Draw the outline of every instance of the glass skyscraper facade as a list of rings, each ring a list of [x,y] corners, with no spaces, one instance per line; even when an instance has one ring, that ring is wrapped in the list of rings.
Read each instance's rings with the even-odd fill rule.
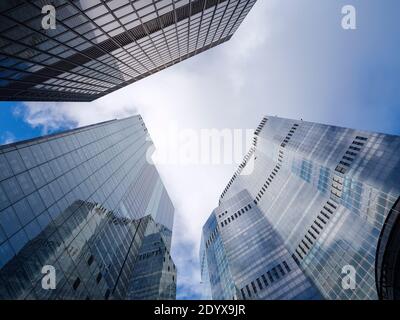
[[[209,285],[213,299],[400,299],[400,221],[399,217],[400,175],[400,137],[302,121],[270,117],[264,117],[254,134],[254,144],[221,195],[218,206],[213,212],[204,226],[200,254],[203,282]]]
[[[56,9],[56,28],[42,29],[42,19],[47,16],[41,12],[45,2],[39,0],[29,1],[0,1],[0,100],[83,101],[91,101],[113,91],[224,42],[230,39],[257,0],[248,0],[97,0],[58,0],[50,2]]]
[[[156,169],[147,158],[153,145],[141,116],[135,116],[120,120],[114,120],[26,141],[0,146],[0,299],[176,299],[176,268],[170,255],[174,208]],[[48,275],[42,269],[50,265],[55,271],[55,288],[49,289],[41,283]]]

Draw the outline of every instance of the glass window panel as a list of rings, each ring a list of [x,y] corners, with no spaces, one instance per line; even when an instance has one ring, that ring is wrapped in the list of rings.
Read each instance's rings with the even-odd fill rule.
[[[27,197],[28,202],[36,216],[37,216],[45,210],[45,206],[39,194],[40,193],[35,192]]]
[[[25,227],[25,231],[29,239],[32,240],[40,234],[41,230],[41,228],[37,220],[36,219],[32,221]]]
[[[16,177],[19,184],[21,188],[25,195],[29,195],[31,193],[35,191],[35,187],[31,177],[28,172],[25,172],[20,174]]]
[[[1,182],[3,189],[6,193],[8,198],[11,202],[15,202],[22,198],[24,196],[22,190],[19,185],[15,177],[12,177],[8,179]]]
[[[0,183],[0,210],[1,210],[10,205],[10,202],[6,194],[1,185]]]
[[[23,229],[22,229],[14,235],[9,241],[16,254],[18,254],[20,250],[24,247],[29,240],[25,233]]]
[[[0,268],[1,268],[14,256],[14,252],[8,241],[0,245]]]
[[[51,222],[51,219],[47,211],[44,211],[37,219],[37,220],[39,224],[42,229],[42,230],[46,228]]]
[[[53,196],[48,186],[49,185],[46,185],[40,189],[39,192],[40,195],[44,202],[46,207],[50,207],[55,201]]]
[[[31,148],[26,147],[26,148],[19,149],[18,151],[27,169],[29,169],[35,166],[36,164],[36,162],[34,158],[30,149]]]
[[[3,154],[0,154],[0,180],[3,180],[13,175],[13,173],[9,164],[6,158]]]
[[[45,162],[45,157],[41,150],[41,148],[36,144],[37,145],[32,145],[30,148],[36,162],[38,164]]]
[[[12,235],[22,227],[20,222],[12,207],[8,207],[7,209],[0,213],[0,224],[2,227],[7,236],[9,237]]]
[[[45,181],[48,183],[54,179],[55,177],[48,163],[44,163],[44,164],[40,166],[40,170]]]
[[[18,151],[10,151],[12,152],[7,152],[5,155],[11,167],[11,168],[15,175],[25,170],[26,169],[23,162],[21,157]]]
[[[7,235],[6,234],[3,230],[1,226],[0,227],[0,243],[2,243],[7,239]]]
[[[29,170],[29,172],[34,183],[37,189],[41,188],[46,182],[42,175],[41,171],[39,167],[36,167]]]
[[[20,201],[13,205],[14,210],[16,213],[22,225],[26,225],[29,222],[35,217],[33,212],[27,200],[25,199],[20,200]]]

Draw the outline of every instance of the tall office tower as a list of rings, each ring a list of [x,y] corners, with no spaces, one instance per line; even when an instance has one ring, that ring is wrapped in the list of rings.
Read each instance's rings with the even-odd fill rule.
[[[17,0],[0,2],[0,100],[83,101],[91,101],[224,42],[230,39],[257,0],[78,0],[68,1],[64,0],[50,1],[55,9],[55,24],[53,29],[51,16],[52,12],[43,7],[46,3],[38,0],[28,1]]]
[[[155,167],[147,159],[153,146],[141,117],[136,116],[125,119],[109,121],[31,140],[0,146],[0,299],[175,299],[176,268],[169,254],[171,242],[174,208]],[[154,275],[160,274],[163,281],[143,281],[143,266]],[[149,248],[156,243],[156,251]],[[141,295],[131,295],[140,290]]]
[[[175,299],[176,295],[176,286],[175,282],[176,274],[176,268],[169,252],[170,243],[163,236],[164,234],[157,228],[155,233],[153,229],[151,233],[146,235],[141,248],[139,252],[137,261],[133,269],[134,276],[128,297],[131,299],[150,299],[154,300],[159,299]],[[169,233],[172,233],[168,230],[165,230]]]
[[[214,299],[332,299],[400,299],[400,200],[400,137],[274,117],[265,117],[255,131],[254,144],[223,192],[219,204],[203,227],[203,243],[200,258],[204,259],[202,269],[205,283],[209,283]]]

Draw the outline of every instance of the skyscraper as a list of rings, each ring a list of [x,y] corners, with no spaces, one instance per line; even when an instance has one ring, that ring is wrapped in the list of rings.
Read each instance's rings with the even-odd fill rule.
[[[176,268],[170,255],[170,251],[174,210],[172,203],[156,169],[147,158],[152,144],[141,116],[134,116],[126,119],[109,121],[43,137],[6,145],[0,147],[0,298],[5,299],[175,299],[176,289]],[[46,277],[53,276],[55,287],[49,289],[52,280]],[[54,271],[51,275],[49,269]]]
[[[209,283],[213,299],[399,299],[400,249],[399,205],[400,187],[400,137],[274,117],[264,117],[255,133],[253,146],[221,195],[219,205],[213,212],[203,228],[203,242],[201,252],[203,282]],[[253,166],[252,170],[243,171],[247,166]]]
[[[49,11],[41,12],[45,3],[41,1],[1,1],[0,9],[0,100],[91,101],[226,41],[230,39],[254,4],[256,0],[140,0],[133,1],[121,0],[106,1],[60,0],[51,2],[55,9],[55,27],[46,29],[42,26],[43,18],[47,24]]]

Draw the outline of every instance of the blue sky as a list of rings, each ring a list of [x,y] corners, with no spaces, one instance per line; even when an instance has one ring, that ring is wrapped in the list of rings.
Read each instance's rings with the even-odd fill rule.
[[[237,129],[255,128],[264,115],[274,115],[400,135],[400,21],[398,17],[400,2],[396,0],[345,0],[297,0],[259,0],[231,41],[91,103],[0,103],[0,142],[25,139],[45,133],[138,113],[142,114],[157,149],[163,151],[174,148],[165,141],[165,134],[170,128],[199,130],[204,128]],[[233,165],[209,165],[162,165],[159,170],[176,208],[173,244],[173,255],[178,267],[178,298],[187,299],[200,297],[198,255],[201,227],[217,203],[219,196],[237,166]],[[341,7],[348,4],[355,6],[357,14],[357,30],[343,30],[341,26]]]

